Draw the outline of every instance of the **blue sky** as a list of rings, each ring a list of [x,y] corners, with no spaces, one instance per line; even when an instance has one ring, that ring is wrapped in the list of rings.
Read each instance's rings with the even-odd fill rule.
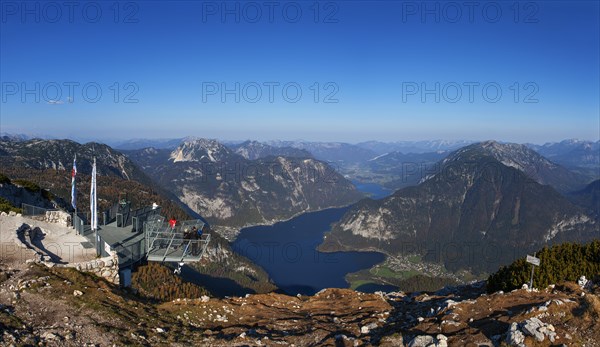
[[[61,2],[22,2],[2,1],[0,26],[1,131],[89,139],[167,138],[189,135],[225,139],[295,139],[343,141],[441,139],[494,139],[506,141],[543,143],[567,138],[600,139],[600,26],[598,1],[572,2],[481,2],[474,8],[465,7],[465,2],[350,1],[242,2],[201,1],[83,2],[71,9]]]

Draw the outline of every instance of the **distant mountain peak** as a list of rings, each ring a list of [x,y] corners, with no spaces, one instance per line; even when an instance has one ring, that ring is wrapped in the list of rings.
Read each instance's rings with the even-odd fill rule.
[[[193,145],[204,146],[204,147],[208,146],[212,146],[221,145],[219,141],[215,139],[204,138],[200,137],[187,137],[182,141],[182,145]]]
[[[224,158],[233,154],[229,149],[215,139],[197,138],[186,138],[175,150],[171,152],[170,159],[174,162],[199,161],[206,161],[215,162],[222,161]]]
[[[566,139],[562,141],[561,142],[561,143],[566,144],[578,144],[586,141],[576,138],[572,138],[570,139]]]
[[[303,158],[312,157],[312,154],[306,150],[290,146],[275,146],[271,144],[252,140],[248,140],[244,142],[236,145],[232,145],[231,148],[238,154],[247,159],[252,160],[269,157],[270,156],[278,157],[282,156],[287,157]]]
[[[494,140],[488,140],[480,142],[480,143],[482,147],[496,147],[500,145],[500,143],[498,141]]]
[[[490,160],[496,161],[506,166],[514,168],[522,172],[530,178],[543,185],[550,185],[559,191],[564,193],[580,189],[587,183],[586,178],[578,173],[572,172],[561,166],[549,160],[532,149],[525,145],[513,143],[502,143],[493,140],[483,141],[484,142],[475,143],[457,150],[449,155],[441,164],[448,165],[458,162],[469,162],[478,161],[482,163],[486,163]],[[431,178],[435,175],[431,175],[422,180],[423,182]]]

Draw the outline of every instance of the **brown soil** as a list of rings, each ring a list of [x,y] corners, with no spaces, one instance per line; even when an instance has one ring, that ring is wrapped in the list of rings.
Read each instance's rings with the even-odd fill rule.
[[[98,346],[127,345],[155,346],[159,345],[182,346],[196,345],[211,346],[272,346],[276,345],[315,346],[352,346],[372,345],[401,346],[417,335],[446,335],[449,346],[501,345],[510,323],[536,317],[555,327],[558,338],[553,345],[548,340],[538,343],[528,336],[526,346],[545,346],[565,344],[569,346],[599,346],[600,326],[600,300],[594,292],[585,291],[570,283],[535,292],[520,290],[509,293],[484,294],[481,286],[458,287],[441,295],[429,294],[407,295],[403,293],[365,294],[346,289],[327,289],[313,296],[296,297],[272,293],[220,299],[182,299],[161,303],[143,298],[129,291],[125,291],[93,275],[66,268],[47,268],[42,265],[23,265],[10,269],[0,264],[0,345],[16,345],[80,346],[91,343]]]

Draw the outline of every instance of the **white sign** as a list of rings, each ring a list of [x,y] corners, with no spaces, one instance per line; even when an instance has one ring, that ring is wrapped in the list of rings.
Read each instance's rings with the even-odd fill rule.
[[[536,266],[539,266],[540,264],[540,260],[539,258],[528,255],[527,254],[526,260],[527,262],[532,264]]]
[[[111,252],[111,248],[109,244],[105,242],[104,245],[104,249],[110,256]]]

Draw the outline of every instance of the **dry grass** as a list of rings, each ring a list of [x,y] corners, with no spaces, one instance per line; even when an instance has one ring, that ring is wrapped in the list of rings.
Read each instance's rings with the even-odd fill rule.
[[[566,282],[566,281],[558,284],[555,289],[563,292],[569,294],[577,294],[581,292],[582,291],[578,284],[573,282]]]
[[[583,317],[591,320],[597,322],[600,317],[600,298],[596,295],[588,294],[583,298],[581,306],[583,312]]]

